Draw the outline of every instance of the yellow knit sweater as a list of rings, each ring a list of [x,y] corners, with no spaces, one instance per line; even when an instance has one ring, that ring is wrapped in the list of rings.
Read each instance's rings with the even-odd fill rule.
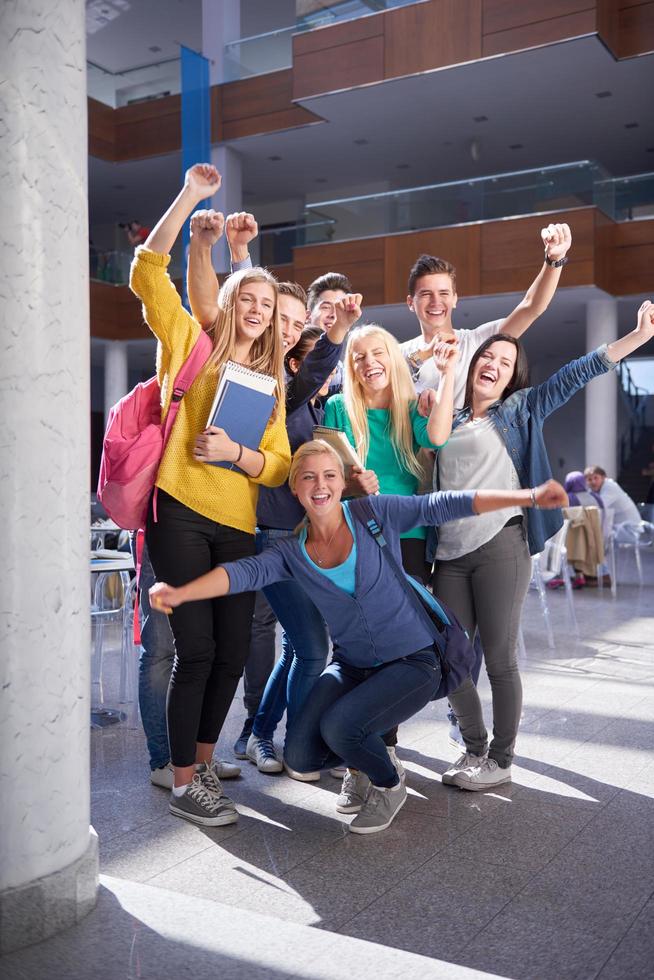
[[[255,531],[258,484],[272,487],[282,485],[288,474],[291,455],[285,423],[284,401],[279,405],[276,418],[268,423],[259,448],[265,460],[261,473],[255,478],[220,467],[196,462],[192,455],[195,438],[204,430],[215,393],[218,377],[202,371],[184,397],[158,472],[156,485],[191,509],[216,522],[250,533]],[[171,257],[138,247],[131,269],[130,284],[132,291],[142,300],[144,318],[157,339],[157,375],[162,392],[162,420],[168,409],[175,377],[191,351],[201,329],[199,324],[183,307],[179,295],[166,270]]]

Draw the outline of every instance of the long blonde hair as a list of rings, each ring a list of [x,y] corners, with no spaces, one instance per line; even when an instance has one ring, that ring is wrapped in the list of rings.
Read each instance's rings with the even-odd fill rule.
[[[345,478],[345,470],[343,460],[331,445],[322,439],[313,439],[299,446],[293,455],[288,477],[289,488],[294,492],[299,468],[304,459],[311,456],[331,455],[344,480]],[[293,531],[298,535],[302,529],[308,526],[308,519],[306,515]]]
[[[387,350],[390,362],[389,379],[391,392],[390,409],[390,438],[398,464],[421,481],[424,472],[414,449],[414,437],[410,409],[416,402],[415,390],[409,369],[395,337],[378,324],[362,325],[351,331],[348,339],[344,364],[343,392],[345,407],[351,423],[357,451],[364,464],[368,454],[370,438],[364,389],[354,370],[353,346],[358,339],[371,336],[378,337]]]
[[[213,349],[204,368],[205,372],[217,373],[227,360],[233,359],[237,339],[236,324],[236,300],[242,288],[252,282],[266,282],[272,287],[275,298],[271,324],[251,345],[248,367],[252,370],[273,376],[276,380],[277,392],[277,409],[284,400],[283,396],[285,391],[283,357],[283,342],[278,310],[278,283],[274,276],[265,269],[257,267],[233,273],[226,279],[220,290],[218,298],[218,315],[207,331],[213,343]]]

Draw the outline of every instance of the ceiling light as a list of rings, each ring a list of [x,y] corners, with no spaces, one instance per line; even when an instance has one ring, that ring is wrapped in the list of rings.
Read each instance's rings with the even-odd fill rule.
[[[278,155],[271,155],[267,158],[271,161],[279,161],[283,158],[282,157]]]
[[[325,183],[327,182],[327,178],[321,177],[317,177],[319,178],[315,178],[315,182],[320,183]]]
[[[163,51],[161,47],[157,45],[153,45],[148,48],[151,52],[156,53]]]
[[[522,149],[524,145],[520,143],[510,144],[509,147],[510,149],[515,150]]]
[[[356,145],[367,145],[369,141],[365,138],[359,138],[352,141]]]
[[[410,165],[407,163],[401,163],[396,165],[396,169],[409,169]]]
[[[477,123],[488,121],[488,117],[485,115],[481,115],[473,117],[473,121]]]
[[[114,190],[121,191],[126,189],[125,185],[120,184],[116,184],[112,186]]]
[[[453,144],[453,142],[451,141],[445,141],[441,144],[445,147],[451,147]]]
[[[639,128],[639,123],[635,122],[630,122],[626,124],[624,124],[624,128],[628,129],[632,129]]]
[[[610,97],[612,96],[612,92],[608,90],[604,90],[596,93],[595,94],[597,98],[605,98]]]

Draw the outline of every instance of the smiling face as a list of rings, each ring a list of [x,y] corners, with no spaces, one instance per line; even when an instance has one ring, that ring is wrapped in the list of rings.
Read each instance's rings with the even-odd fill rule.
[[[358,337],[352,341],[350,353],[355,377],[361,385],[366,395],[372,396],[384,391],[390,386],[391,382],[390,374],[391,360],[388,349],[382,337],[375,334],[371,334]]]
[[[284,351],[289,350],[297,343],[305,326],[306,310],[302,302],[296,297],[280,293],[278,298],[279,314]]]
[[[308,322],[313,326],[318,326],[327,334],[335,322],[336,316],[335,308],[337,303],[346,295],[345,291],[340,289],[327,289],[320,294],[314,306],[308,313]]]
[[[310,520],[327,518],[339,507],[345,483],[342,467],[332,451],[309,453],[302,458],[292,475],[291,489],[306,512]]]
[[[499,400],[513,377],[517,356],[517,349],[512,343],[500,340],[492,343],[479,357],[475,365],[472,380],[472,390],[474,399],[481,399],[485,402]]]
[[[245,283],[241,288],[236,299],[236,330],[237,340],[241,342],[246,341],[252,342],[262,335],[272,322],[275,308],[275,290],[269,282],[255,280]]]
[[[426,335],[431,338],[438,332],[448,333],[452,331],[451,317],[457,303],[457,297],[450,275],[446,273],[433,273],[420,277],[416,282],[414,296],[407,296],[407,303],[409,307],[416,315]]]
[[[590,490],[594,491],[595,493],[599,493],[604,482],[605,478],[601,473],[590,472],[586,474],[586,482]]]

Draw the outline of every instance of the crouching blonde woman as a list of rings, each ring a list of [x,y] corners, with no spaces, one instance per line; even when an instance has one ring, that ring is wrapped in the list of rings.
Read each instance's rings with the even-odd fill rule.
[[[283,581],[297,581],[323,615],[334,643],[333,659],[316,682],[297,718],[285,746],[290,767],[301,773],[319,770],[341,761],[367,779],[367,790],[349,830],[366,835],[387,829],[407,799],[404,780],[387,749],[381,734],[416,714],[435,694],[440,684],[440,669],[433,638],[365,524],[355,520],[342,496],[346,485],[341,461],[327,443],[315,439],[296,450],[288,482],[307,514],[298,535],[277,541],[258,556],[225,564],[177,588],[160,582],[149,591],[153,607],[175,615],[183,608],[193,611],[196,606],[218,596],[232,596]],[[532,490],[438,492],[417,496],[373,496],[368,499],[396,561],[400,562],[400,535],[414,527],[457,519],[513,506],[559,507],[567,499],[561,485],[551,481]],[[463,686],[473,686],[469,677]]]

